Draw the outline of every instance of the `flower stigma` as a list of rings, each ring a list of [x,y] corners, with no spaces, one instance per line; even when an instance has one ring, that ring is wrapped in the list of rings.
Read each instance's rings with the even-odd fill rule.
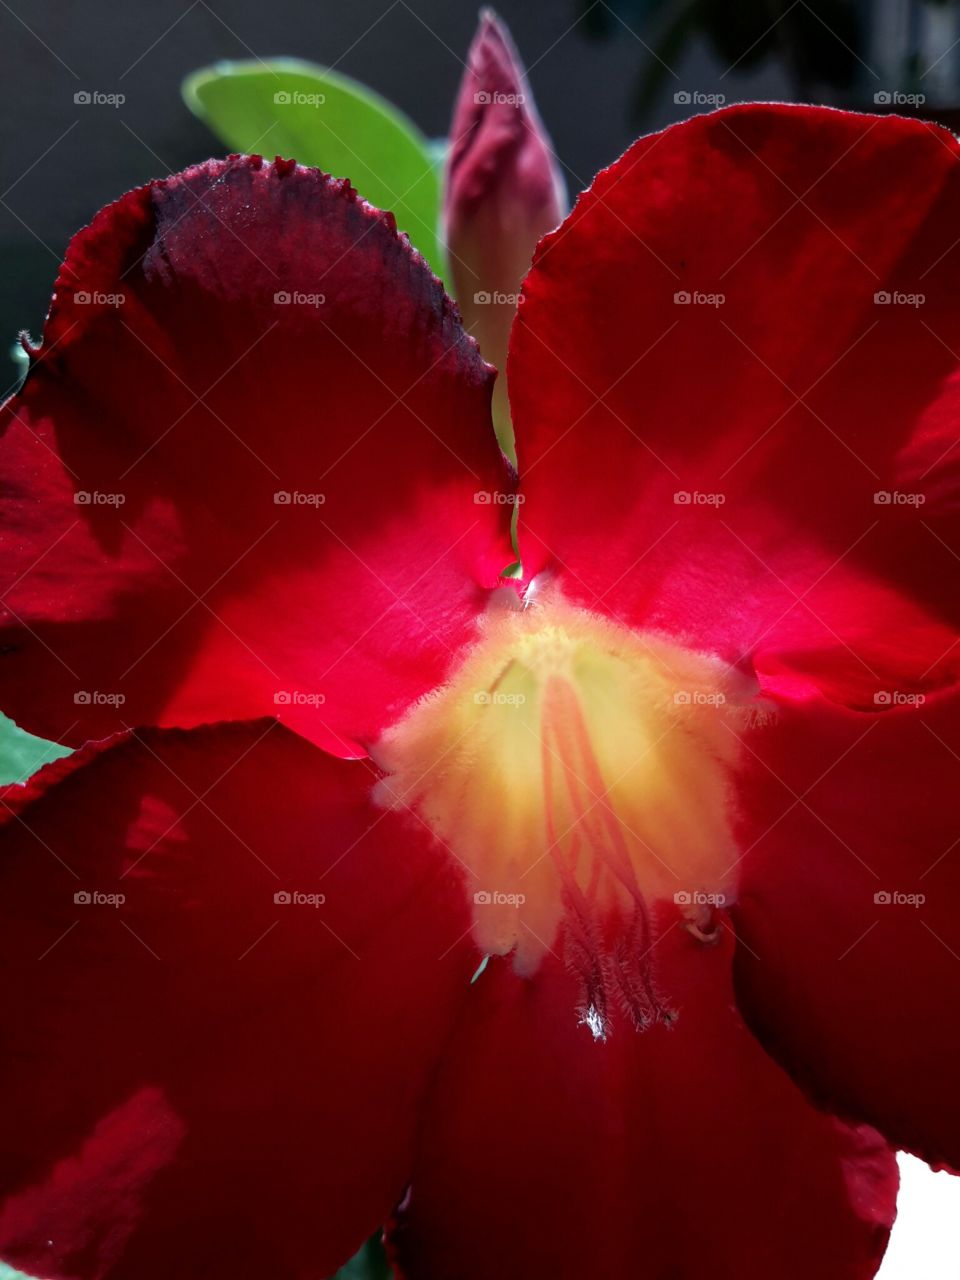
[[[372,750],[385,773],[375,797],[383,807],[411,810],[461,866],[471,901],[474,939],[484,954],[512,954],[517,972],[531,976],[550,952],[581,978],[581,1019],[597,1038],[604,1038],[616,1007],[638,1028],[673,1019],[657,981],[655,958],[657,906],[675,903],[693,939],[708,944],[713,907],[729,905],[735,897],[738,850],[732,829],[731,779],[741,748],[739,732],[765,715],[756,680],[712,655],[696,652],[658,634],[638,632],[546,593],[528,596],[529,608],[490,610],[482,619],[479,639],[447,682],[414,705]]]

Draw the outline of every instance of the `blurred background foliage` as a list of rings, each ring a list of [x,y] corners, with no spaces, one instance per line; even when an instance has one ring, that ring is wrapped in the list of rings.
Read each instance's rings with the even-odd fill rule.
[[[588,0],[581,0],[586,30],[597,39],[618,38],[625,23],[645,33],[652,52],[648,66],[639,68],[632,98],[633,115],[640,124],[650,112],[670,76],[670,70],[698,40],[702,40],[718,63],[746,72],[769,59],[779,60],[792,89],[790,97],[798,101],[815,100],[817,86],[840,91],[852,89],[859,71],[858,50],[863,48],[869,23],[865,7],[850,0],[810,0],[804,3],[759,1],[732,3],[724,0],[615,0],[611,5],[597,5]]]
[[[281,58],[330,69],[340,85],[366,86],[372,114],[385,100],[399,109],[410,141],[443,138],[477,16],[475,6],[439,0],[351,0],[351,4],[290,0],[153,0],[150,5],[85,0],[81,22],[73,0],[34,0],[30,6],[0,5],[0,95],[6,109],[0,113],[0,337],[6,347],[22,326],[37,334],[68,236],[120,192],[238,144],[237,120],[225,121],[224,110],[239,111],[235,84],[215,86],[199,77],[188,86],[194,113],[180,96],[183,80],[226,59],[247,68]],[[498,6],[527,62],[534,92],[573,195],[637,136],[703,109],[683,93],[722,94],[727,101],[764,99],[823,101],[875,110],[876,92],[922,91],[927,113],[949,120],[959,102],[956,41],[960,33],[955,0],[575,0],[505,0]],[[300,159],[328,156],[328,165],[363,187],[358,171],[388,172],[364,156],[356,138],[334,124],[339,144],[321,119],[300,122],[293,139],[276,118],[253,126],[265,154],[301,150]],[[424,208],[438,195],[434,172],[426,164],[400,215],[434,266]],[[76,106],[73,95],[83,90],[125,94],[123,107]],[[399,149],[413,165],[413,154],[397,134]]]
[[[742,0],[734,5],[723,0],[613,0],[609,3],[581,0],[585,30],[598,39],[619,39],[624,28],[642,33],[648,45],[648,65],[639,67],[632,100],[634,118],[640,123],[652,112],[672,73],[690,49],[701,41],[718,64],[741,75],[770,61],[780,65],[789,88],[786,100],[869,107],[876,91],[922,94],[930,107],[955,107],[956,59],[951,57],[959,32],[955,0]]]

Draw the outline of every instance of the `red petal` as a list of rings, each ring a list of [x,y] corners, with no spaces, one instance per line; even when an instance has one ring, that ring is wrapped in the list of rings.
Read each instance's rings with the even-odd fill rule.
[[[960,743],[960,693],[870,719],[822,703],[782,707],[778,722],[752,736],[741,793],[743,863],[737,929],[742,942],[737,959],[738,992],[743,1007],[766,1045],[817,1097],[835,1109],[876,1126],[894,1144],[960,1170],[960,1108],[955,1071],[960,1045],[956,1011],[960,1003],[960,866],[956,798]]]
[[[673,1278],[763,1276],[801,1280],[824,1271],[850,1279],[873,1275],[893,1216],[897,1174],[893,1156],[869,1129],[852,1131],[814,1110],[744,1029],[730,1002],[730,934],[716,948],[703,948],[680,926],[666,922],[658,947],[662,979],[679,1010],[678,1022],[639,1034],[622,1023],[607,1042],[595,1042],[586,1027],[575,1025],[576,981],[549,958],[534,979],[520,979],[505,961],[493,961],[477,981],[431,1097],[408,1204],[401,1215],[394,1246],[408,1280],[465,1280],[644,1276]]]
[[[468,637],[482,596],[511,557],[508,504],[475,502],[475,495],[507,485],[489,419],[491,377],[436,281],[387,216],[368,208],[347,186],[312,170],[246,158],[206,164],[131,193],[105,210],[72,242],[25,389],[5,407],[4,469],[12,484],[2,562],[6,612],[3,709],[33,731],[75,742],[135,723],[181,724],[275,713],[302,733],[343,753],[373,736],[412,699],[440,681],[452,651]]]
[[[960,372],[960,246],[960,148],[950,134],[919,122],[800,107],[750,105],[699,117],[639,142],[598,178],[564,225],[541,243],[513,334],[509,375],[525,503],[521,510],[521,551],[527,572],[560,571],[569,596],[635,624],[666,630],[733,659],[750,654],[768,685],[818,687],[853,705],[870,705],[878,688],[937,687],[957,672],[957,650],[946,661],[959,611],[958,559],[913,499],[917,493],[934,507],[958,507],[958,471],[945,428]],[[922,305],[874,303],[879,291],[926,295]]]
[[[4,1052],[0,1061],[0,1195],[0,1258],[49,1280],[260,1275],[289,1279],[332,1274],[386,1216],[408,1177],[416,1107],[477,958],[466,938],[470,922],[460,881],[393,816],[370,807],[368,765],[330,758],[283,727],[264,721],[184,732],[146,731],[52,767],[29,792],[7,792],[15,814],[0,831],[3,875],[0,928]],[[276,892],[325,895],[322,906],[275,902]],[[75,894],[125,895],[124,903],[76,902]]]

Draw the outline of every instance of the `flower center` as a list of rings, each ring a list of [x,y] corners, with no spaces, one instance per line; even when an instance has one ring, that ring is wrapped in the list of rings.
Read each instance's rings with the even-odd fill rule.
[[[703,940],[710,907],[730,903],[735,893],[738,852],[731,829],[730,778],[740,748],[738,730],[759,714],[755,682],[712,656],[691,651],[652,633],[639,633],[556,599],[519,610],[500,609],[485,615],[480,638],[448,683],[414,706],[382,739],[373,753],[388,775],[378,786],[380,804],[411,809],[464,868],[477,945],[486,953],[513,954],[517,971],[532,974],[547,951],[559,954],[583,978],[583,1019],[604,1035],[611,1001],[627,1008],[638,1027],[670,1016],[654,979],[655,903],[678,903],[696,936]]]

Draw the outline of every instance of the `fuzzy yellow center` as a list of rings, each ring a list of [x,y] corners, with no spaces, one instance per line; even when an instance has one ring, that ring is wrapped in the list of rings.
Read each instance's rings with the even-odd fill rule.
[[[639,953],[652,945],[651,906],[665,900],[685,906],[729,903],[735,894],[738,853],[731,829],[729,790],[743,725],[758,714],[755,685],[721,661],[650,634],[638,633],[557,600],[521,610],[503,609],[485,616],[480,639],[450,681],[419,703],[383,737],[375,754],[388,775],[379,787],[380,803],[413,811],[463,868],[477,943],[485,953],[514,953],[517,970],[529,973],[558,945],[584,975],[588,1007],[618,964],[639,1024],[657,1016],[657,997]]]

